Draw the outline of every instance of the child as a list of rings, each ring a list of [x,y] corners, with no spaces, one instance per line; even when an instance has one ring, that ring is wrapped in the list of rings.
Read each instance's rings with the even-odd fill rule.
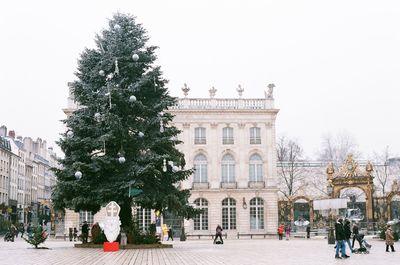
[[[386,252],[389,252],[389,245],[391,248],[392,252],[395,252],[394,247],[394,239],[391,227],[391,225],[387,225],[387,229],[385,235],[386,233]]]

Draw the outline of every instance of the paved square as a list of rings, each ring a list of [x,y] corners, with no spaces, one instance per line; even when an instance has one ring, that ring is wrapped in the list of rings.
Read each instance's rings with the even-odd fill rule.
[[[387,264],[397,264],[400,257],[400,252],[390,253],[385,253],[385,245],[383,241],[373,240],[368,241],[373,245],[370,254],[350,254],[351,258],[344,260],[334,260],[334,250],[333,245],[328,245],[326,240],[318,239],[295,239],[287,241],[281,241],[273,239],[231,240],[225,240],[225,245],[213,245],[212,241],[198,240],[190,240],[185,242],[173,241],[174,247],[170,249],[132,250],[124,250],[112,253],[105,253],[100,249],[78,249],[73,247],[73,242],[49,239],[46,243],[50,250],[36,250],[21,239],[17,239],[16,243],[0,241],[0,264],[14,265],[65,264],[93,264],[97,265],[104,264],[146,264],[153,265],[164,264],[168,265],[183,264],[215,265],[228,264],[232,265],[279,264],[293,264],[297,265],[304,264],[360,264],[364,265]],[[399,244],[394,247],[400,250]]]

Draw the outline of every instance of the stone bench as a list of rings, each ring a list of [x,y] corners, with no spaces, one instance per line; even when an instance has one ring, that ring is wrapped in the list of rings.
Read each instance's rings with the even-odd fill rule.
[[[250,237],[252,240],[253,236],[257,237],[261,237],[266,238],[268,236],[274,236],[275,238],[276,234],[266,233],[239,233],[238,231],[237,236],[238,240],[241,236],[248,237]]]

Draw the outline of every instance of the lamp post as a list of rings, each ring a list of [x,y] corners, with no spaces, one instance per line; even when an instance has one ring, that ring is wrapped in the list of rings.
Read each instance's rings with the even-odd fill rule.
[[[329,220],[328,237],[328,244],[335,244],[335,238],[334,233],[333,220],[332,211],[333,210],[329,209],[329,216],[328,214]],[[332,196],[333,188],[331,183],[329,183],[329,185],[327,187],[327,191],[330,197]]]

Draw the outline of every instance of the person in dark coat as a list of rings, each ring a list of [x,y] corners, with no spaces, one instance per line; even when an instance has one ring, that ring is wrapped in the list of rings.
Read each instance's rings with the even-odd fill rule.
[[[359,234],[359,229],[357,224],[356,223],[353,225],[352,232],[353,236],[352,245],[352,249],[354,249],[354,243],[357,238]],[[361,244],[360,247],[361,249]]]
[[[82,230],[81,228],[82,234],[82,243],[87,243],[88,241],[89,226],[86,220],[85,222],[84,220],[84,224],[82,226]]]
[[[352,245],[350,243],[351,234],[350,221],[347,219],[345,219],[344,226],[345,238],[345,242],[349,247],[351,252],[354,252],[352,248]]]
[[[78,232],[76,227],[74,227],[73,230],[73,238],[75,242],[77,238],[77,234]]]
[[[173,242],[173,228],[171,227],[169,227],[168,232],[168,236],[167,241],[169,241],[170,237]]]
[[[217,240],[217,238],[220,238],[220,241],[223,245],[222,232],[222,228],[219,224],[216,228],[216,233],[215,238],[213,243],[215,244]]]
[[[336,246],[336,251],[335,258],[339,259],[343,258],[347,258],[350,256],[346,255],[345,246],[344,241],[345,243],[345,232],[342,218],[339,218],[335,225],[335,235],[337,243]],[[341,258],[339,255],[339,250],[341,250]]]

